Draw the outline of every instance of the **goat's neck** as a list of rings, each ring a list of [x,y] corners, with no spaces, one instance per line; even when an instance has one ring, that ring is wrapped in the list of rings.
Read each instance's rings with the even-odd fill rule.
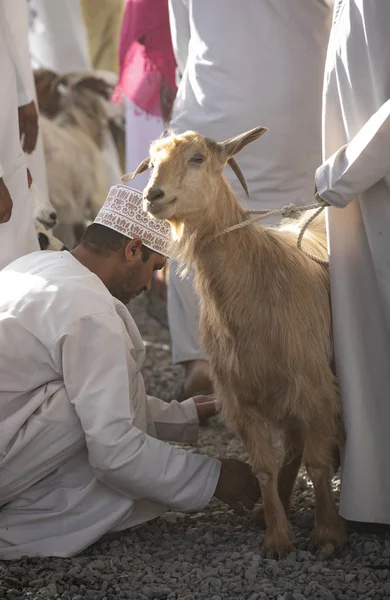
[[[193,262],[193,249],[198,249],[208,247],[216,248],[219,240],[223,243],[227,234],[220,235],[223,231],[231,226],[244,221],[248,218],[247,212],[243,209],[234,195],[227,180],[223,177],[213,196],[207,196],[207,208],[202,215],[190,216],[186,217],[181,223],[171,223],[177,240],[177,244],[176,249],[178,253],[185,262]]]
[[[87,114],[76,106],[70,106],[63,114],[58,117],[57,121],[60,126],[68,126],[68,125],[77,127],[83,131],[87,136],[95,142],[99,149],[103,148],[105,140],[101,124],[97,122],[97,119]]]
[[[277,254],[281,250],[277,240],[271,230],[258,224],[249,224],[244,227],[219,235],[224,229],[248,219],[247,212],[242,208],[232,192],[228,183],[224,183],[219,192],[218,198],[210,199],[210,205],[214,205],[216,209],[214,213],[209,212],[195,227],[191,222],[183,222],[183,230],[176,244],[176,257],[184,269],[193,266],[196,274],[195,283],[197,289],[200,294],[206,293],[210,300],[214,298],[217,304],[222,289],[226,289],[229,284],[227,280],[227,268],[237,274],[237,283],[245,287],[253,274],[253,268],[259,269],[259,259],[261,254],[265,266],[269,263],[268,257]],[[266,276],[267,267],[263,267],[261,272],[257,271],[257,277]]]

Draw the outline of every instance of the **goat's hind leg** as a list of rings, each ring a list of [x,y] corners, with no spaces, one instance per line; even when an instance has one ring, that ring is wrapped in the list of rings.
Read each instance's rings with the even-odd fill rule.
[[[282,466],[278,474],[278,490],[279,496],[286,513],[289,512],[292,493],[299,469],[302,463],[303,445],[300,433],[296,431],[292,433],[287,431],[286,442],[287,452]],[[256,523],[263,527],[265,526],[264,508],[262,504],[255,510],[254,519]]]
[[[323,434],[320,426],[316,428],[310,428],[305,440],[304,459],[308,474],[313,484],[315,495],[315,526],[313,538],[314,544],[318,547],[320,559],[326,559],[338,548],[342,548],[344,541],[344,536],[340,518],[338,516],[333,492],[331,487],[330,468],[332,460],[333,443],[334,439]]]
[[[276,449],[273,445],[272,433],[261,415],[255,410],[250,410],[246,412],[244,421],[240,415],[239,431],[250,458],[253,471],[258,477],[261,489],[265,523],[266,524],[265,551],[269,555],[281,557],[285,556],[292,551],[293,533],[287,519],[285,511],[278,492],[278,463],[283,462],[282,448]],[[280,456],[278,461],[278,453]]]

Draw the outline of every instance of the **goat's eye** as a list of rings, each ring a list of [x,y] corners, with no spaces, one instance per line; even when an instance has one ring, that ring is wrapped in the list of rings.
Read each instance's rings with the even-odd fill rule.
[[[203,163],[205,159],[204,156],[200,155],[196,155],[190,159],[190,162],[197,164],[201,164]]]

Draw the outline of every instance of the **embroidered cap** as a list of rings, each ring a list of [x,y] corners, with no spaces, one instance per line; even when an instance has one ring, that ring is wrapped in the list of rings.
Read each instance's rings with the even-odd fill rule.
[[[115,185],[110,188],[108,195],[94,222],[105,226],[131,239],[139,237],[148,248],[165,256],[169,256],[169,246],[172,241],[172,237],[170,225],[167,221],[155,219],[143,210],[143,196],[141,192],[127,186]]]

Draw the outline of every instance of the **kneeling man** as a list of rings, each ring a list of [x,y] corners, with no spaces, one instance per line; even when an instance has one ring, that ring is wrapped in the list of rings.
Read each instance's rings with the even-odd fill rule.
[[[171,446],[166,441],[196,441],[199,418],[214,413],[213,402],[204,397],[168,403],[147,395],[141,373],[145,352],[140,334],[125,305],[135,296],[149,287],[154,269],[162,269],[170,240],[170,228],[167,223],[153,219],[142,211],[142,194],[123,186],[114,186],[94,223],[87,229],[82,243],[72,252],[36,252],[15,261],[0,273],[0,559],[14,559],[24,555],[70,556],[81,551],[107,533],[131,527],[161,515],[165,510],[197,511],[206,506],[214,495],[235,508],[252,508],[259,497],[259,487],[248,466],[238,461],[206,457]]]

